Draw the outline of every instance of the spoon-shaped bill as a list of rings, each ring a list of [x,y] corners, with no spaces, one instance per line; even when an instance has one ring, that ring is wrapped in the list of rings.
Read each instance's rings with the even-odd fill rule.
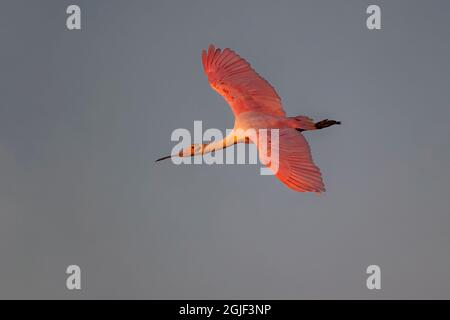
[[[154,161],[157,162],[161,161],[167,159],[168,159],[172,157],[172,155],[168,155],[170,156],[167,156],[160,158]]]

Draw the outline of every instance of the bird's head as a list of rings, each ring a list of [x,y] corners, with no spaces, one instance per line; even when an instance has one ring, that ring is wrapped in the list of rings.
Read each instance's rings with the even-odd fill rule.
[[[174,157],[178,156],[179,157],[190,157],[203,154],[204,151],[207,144],[191,144],[191,145],[181,150],[176,154],[160,158],[155,161],[156,162]]]
[[[206,146],[206,144],[191,144],[191,145],[181,150],[178,154],[179,157],[190,157],[203,154],[203,152]]]

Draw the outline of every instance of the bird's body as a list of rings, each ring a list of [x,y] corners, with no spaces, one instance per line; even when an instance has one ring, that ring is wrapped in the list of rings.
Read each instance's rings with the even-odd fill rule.
[[[325,191],[320,171],[312,160],[309,146],[301,132],[305,131],[321,129],[341,122],[326,119],[317,123],[305,116],[287,117],[281,103],[281,100],[274,88],[253,69],[250,64],[230,49],[217,49],[211,44],[207,51],[202,51],[202,60],[204,71],[212,88],[225,98],[235,115],[235,122],[233,130],[223,140],[215,141],[205,145],[192,145],[181,152],[176,156],[193,156],[199,154],[203,154],[228,147],[236,143],[253,143],[257,145],[260,159],[272,170],[279,180],[293,190],[303,192],[315,192],[319,193]],[[269,135],[265,147],[259,142],[258,129],[279,129],[278,159],[268,158],[266,150],[270,149],[271,140]],[[257,135],[247,135],[250,128]]]
[[[289,118],[280,116],[272,115],[260,112],[248,111],[250,112],[245,112],[238,115],[235,120],[235,127],[243,129],[256,128],[277,129],[288,128],[295,128],[293,129],[301,128],[307,130],[315,130],[314,124],[311,119],[302,116]]]

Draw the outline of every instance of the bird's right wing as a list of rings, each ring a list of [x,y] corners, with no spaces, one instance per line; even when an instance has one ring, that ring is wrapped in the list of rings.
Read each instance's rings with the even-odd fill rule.
[[[286,116],[282,107],[281,100],[273,87],[253,69],[249,63],[234,52],[227,48],[223,50],[217,49],[211,44],[207,50],[202,50],[202,60],[204,71],[212,88],[225,98],[236,116],[243,112],[250,111],[256,111],[267,114],[277,116]]]
[[[267,163],[268,166],[279,180],[293,190],[300,192],[315,192],[319,193],[325,191],[324,185],[319,168],[313,162],[309,146],[306,140],[302,134],[296,130],[291,128],[279,129],[278,162],[276,159],[275,153],[271,154],[272,153],[265,150],[272,150],[272,137],[268,132],[266,141],[266,147],[258,135],[249,138],[257,145],[259,157],[262,163]]]

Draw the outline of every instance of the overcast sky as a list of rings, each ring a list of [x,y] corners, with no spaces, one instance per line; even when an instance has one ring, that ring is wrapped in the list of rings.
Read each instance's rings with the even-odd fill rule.
[[[7,1],[2,1],[0,17],[0,298],[236,298],[302,299],[307,298],[450,298],[450,126],[449,1],[271,1],[267,0],[225,1]],[[210,43],[235,50],[277,89],[287,114],[342,120],[341,126],[304,134],[311,145],[313,157],[323,174],[327,192],[321,196],[292,192],[271,176],[260,176],[258,165],[175,165],[168,161],[155,164],[154,160],[169,153],[175,143],[169,137],[175,128],[193,129],[193,120],[202,120],[204,128],[232,128],[234,116],[224,100],[210,88],[201,68],[201,50]],[[81,7],[82,31],[67,31],[65,22],[67,5],[74,3]],[[65,268],[72,263],[81,266],[82,291],[67,291]],[[366,28],[367,5],[379,4],[382,11],[382,30],[371,31]],[[366,268],[373,263],[381,267],[381,290],[366,289]]]

